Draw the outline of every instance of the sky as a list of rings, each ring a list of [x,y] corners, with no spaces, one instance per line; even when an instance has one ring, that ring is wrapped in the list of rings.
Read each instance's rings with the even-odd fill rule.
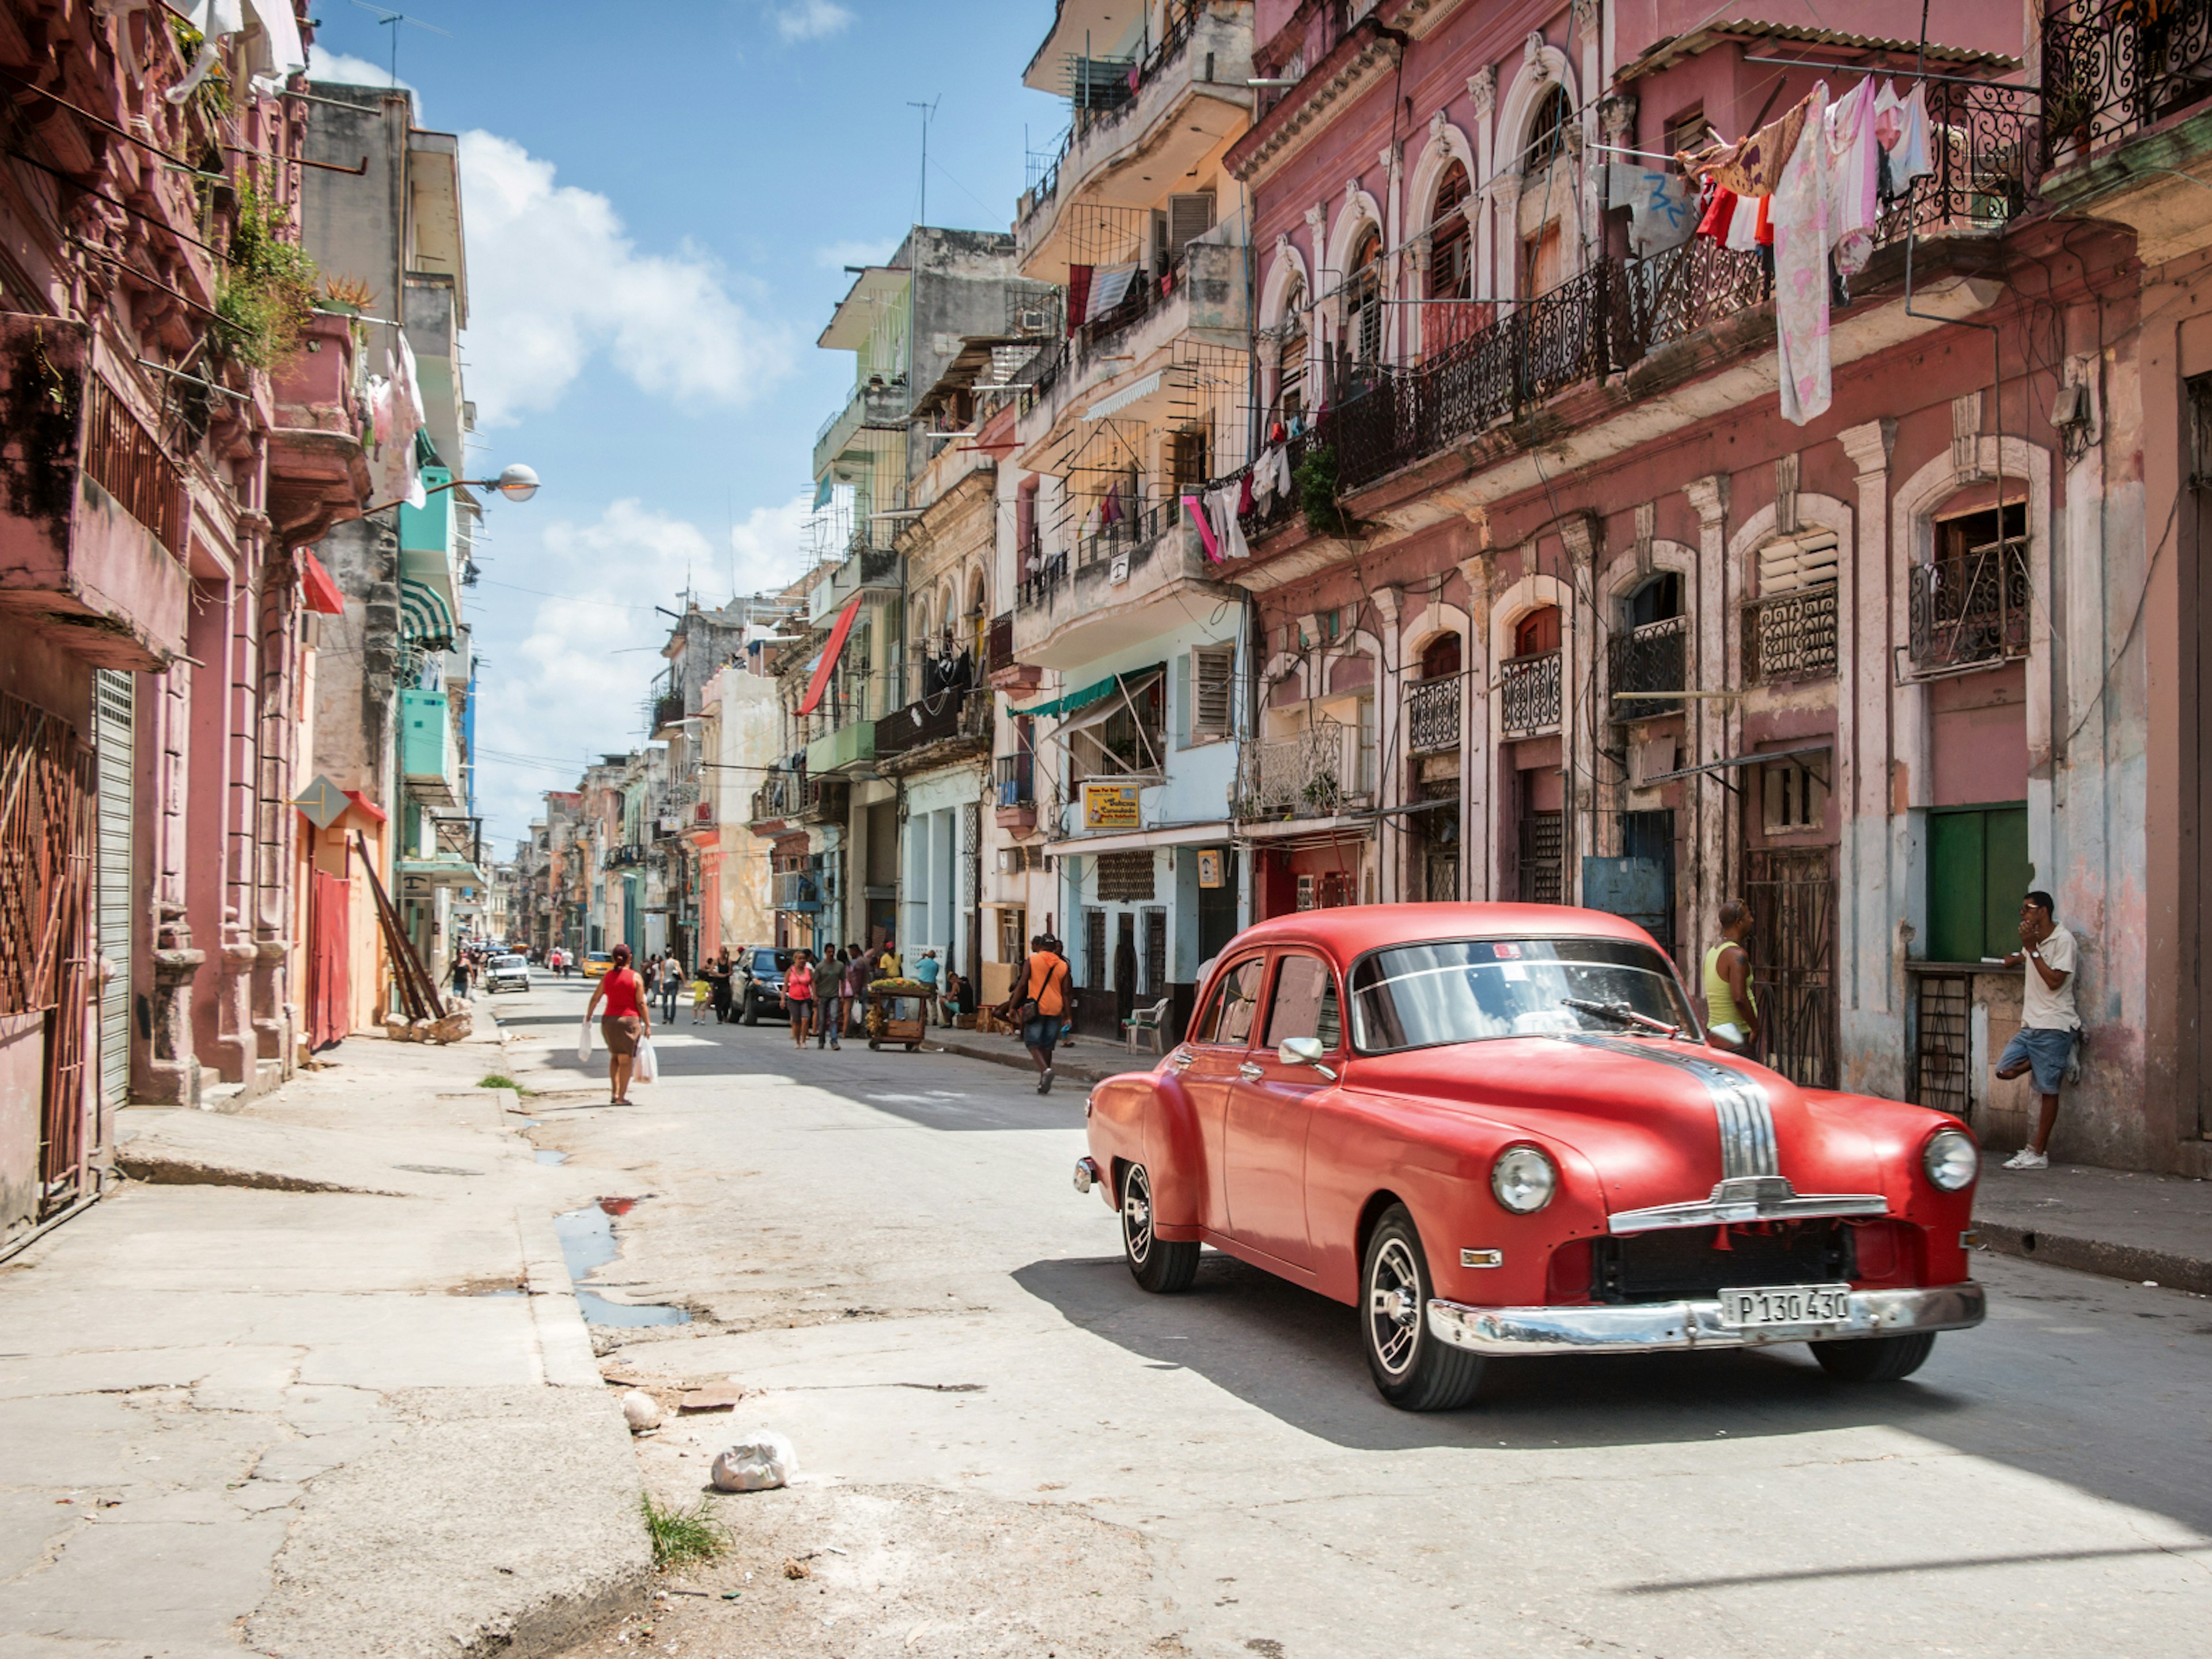
[[[354,0],[322,0],[313,77],[385,85],[392,68],[418,97],[417,124],[460,134],[470,318],[463,347],[465,392],[478,409],[470,476],[525,461],[544,483],[526,505],[491,498],[467,611],[479,655],[477,806],[502,857],[540,810],[544,789],[573,787],[582,763],[644,741],[643,711],[669,619],[688,586],[707,605],[781,585],[800,571],[813,434],[851,389],[852,356],[813,343],[851,279],[842,267],[888,257],[921,209],[922,102],[933,102],[926,213],[935,225],[1006,230],[1025,177],[1024,143],[1042,149],[1065,122],[1059,100],[1023,88],[1019,77],[1050,23],[1053,0],[402,0],[376,9]],[[415,22],[379,23],[399,5]]]

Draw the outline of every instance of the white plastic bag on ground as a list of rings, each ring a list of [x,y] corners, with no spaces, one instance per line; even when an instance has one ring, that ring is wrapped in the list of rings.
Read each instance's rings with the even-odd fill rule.
[[[628,1426],[635,1432],[659,1428],[663,1415],[658,1402],[649,1395],[640,1389],[630,1389],[621,1397],[622,1407]]]
[[[649,1037],[640,1040],[633,1073],[633,1081],[642,1084],[651,1084],[658,1080],[657,1058],[653,1041]]]
[[[797,1472],[795,1452],[787,1439],[779,1432],[760,1428],[741,1437],[715,1458],[711,1473],[713,1486],[725,1492],[757,1491],[785,1486]]]
[[[591,1056],[592,1046],[592,1030],[590,1018],[587,1013],[580,1021],[576,1046],[576,1058],[580,1063],[588,1061]]]

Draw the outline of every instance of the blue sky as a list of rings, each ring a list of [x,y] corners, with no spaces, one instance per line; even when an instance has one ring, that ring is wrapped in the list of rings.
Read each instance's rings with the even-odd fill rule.
[[[422,125],[462,134],[471,318],[465,344],[468,392],[480,409],[471,471],[526,460],[546,482],[534,502],[495,505],[471,614],[484,667],[478,705],[479,806],[504,852],[550,787],[569,787],[582,760],[635,744],[665,623],[650,607],[676,605],[688,573],[707,603],[796,574],[813,433],[850,387],[851,357],[812,344],[848,279],[842,265],[886,256],[915,218],[919,195],[921,115],[907,100],[939,100],[930,137],[929,219],[938,224],[1006,229],[1024,179],[1024,139],[1042,149],[1062,119],[1058,101],[1022,88],[1018,78],[1051,20],[1048,0],[395,0],[443,34],[398,24],[398,79],[417,91]],[[322,0],[314,74],[329,80],[385,81],[393,31],[352,0]]]

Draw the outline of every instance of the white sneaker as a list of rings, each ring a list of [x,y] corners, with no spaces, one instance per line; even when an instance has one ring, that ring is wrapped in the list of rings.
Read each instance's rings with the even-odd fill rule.
[[[2003,1164],[2002,1168],[2017,1170],[2043,1170],[2048,1168],[2048,1155],[2023,1147]]]

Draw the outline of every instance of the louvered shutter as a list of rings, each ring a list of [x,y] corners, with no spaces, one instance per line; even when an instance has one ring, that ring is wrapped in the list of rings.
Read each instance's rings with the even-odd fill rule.
[[[1232,690],[1234,647],[1201,647],[1193,652],[1193,702],[1192,731],[1194,736],[1227,737],[1232,728]]]
[[[1168,243],[1170,258],[1180,258],[1188,243],[1213,228],[1215,198],[1212,191],[1170,195],[1167,219]]]
[[[1838,539],[1834,532],[1819,532],[1776,538],[1759,550],[1759,593],[1762,596],[1836,582],[1838,577]]]

